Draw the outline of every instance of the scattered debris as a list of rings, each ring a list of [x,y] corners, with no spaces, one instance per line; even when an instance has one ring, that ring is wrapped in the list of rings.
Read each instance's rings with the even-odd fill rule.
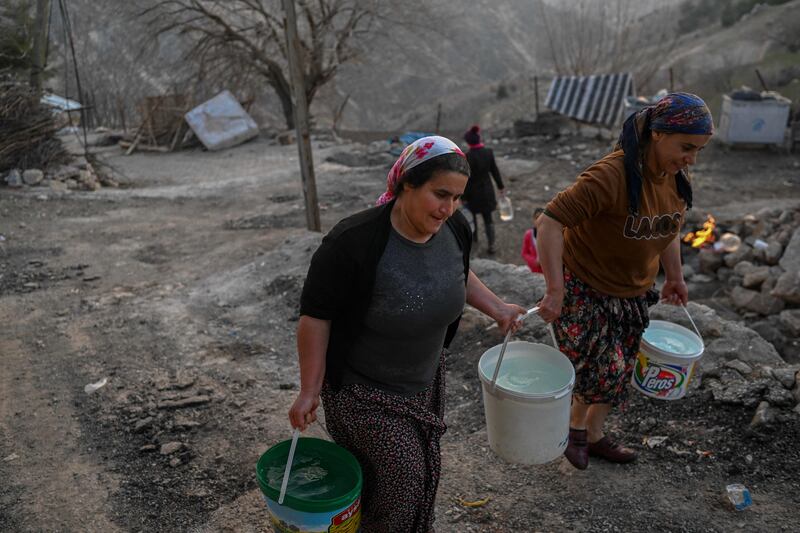
[[[161,445],[160,450],[160,455],[169,455],[179,451],[184,448],[184,444],[182,442],[175,441],[169,442]]]
[[[668,436],[646,436],[643,440],[643,444],[646,445],[650,448],[655,448],[661,445],[668,440]]]
[[[476,508],[481,507],[485,505],[489,502],[491,498],[489,497],[473,501],[467,501],[460,497],[456,498],[456,500],[461,506],[471,508]]]
[[[100,380],[94,383],[87,384],[84,388],[84,392],[87,394],[91,394],[103,387],[108,383],[108,379],[104,377]]]
[[[726,486],[726,493],[729,500],[736,510],[741,511],[753,504],[749,490],[743,484],[731,484]]]
[[[258,126],[252,118],[229,91],[225,90],[213,98],[194,108],[185,115],[185,119],[197,137],[209,151],[220,150],[237,145],[259,135]]]
[[[160,409],[183,408],[208,403],[212,400],[210,396],[204,395],[197,395],[191,397],[174,400],[162,400],[157,403],[157,408]]]

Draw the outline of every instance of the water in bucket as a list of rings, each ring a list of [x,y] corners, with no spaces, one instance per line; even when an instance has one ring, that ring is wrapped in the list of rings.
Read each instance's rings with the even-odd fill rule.
[[[345,489],[346,479],[342,477],[328,476],[328,470],[322,465],[319,457],[301,456],[294,459],[287,487],[287,493],[297,498],[305,499],[314,498],[324,499],[340,493]],[[270,466],[267,472],[267,479],[270,486],[280,487],[283,479],[284,469],[281,465]]]
[[[535,366],[525,358],[511,358],[503,363],[497,377],[496,385],[501,388],[525,394],[546,394],[552,391],[555,384],[563,380],[565,375],[565,370],[545,361],[539,361]]]
[[[360,496],[362,485],[362,474],[358,462],[348,451],[332,442],[311,438],[299,438],[283,505],[277,504],[291,441],[287,440],[272,447],[261,456],[256,467],[256,476],[268,507],[272,529],[277,533],[316,532],[356,533],[360,525]]]

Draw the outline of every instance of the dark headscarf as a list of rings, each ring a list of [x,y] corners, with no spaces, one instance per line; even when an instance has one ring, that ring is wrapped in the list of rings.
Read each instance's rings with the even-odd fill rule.
[[[626,174],[629,205],[629,214],[638,215],[643,178],[642,173],[643,157],[642,148],[650,139],[652,131],[672,133],[711,135],[714,129],[711,113],[703,100],[696,95],[678,92],[668,94],[660,99],[657,103],[629,116],[624,123],[619,139],[614,149],[624,150],[624,163]],[[675,176],[677,190],[679,195],[686,203],[688,208],[692,208],[692,191],[690,183],[684,171],[680,170]]]

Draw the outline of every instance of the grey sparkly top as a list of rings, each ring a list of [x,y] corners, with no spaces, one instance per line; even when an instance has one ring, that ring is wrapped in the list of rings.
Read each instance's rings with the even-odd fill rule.
[[[359,383],[369,385],[394,394],[412,395],[425,389],[433,380],[437,370],[447,328],[462,313],[466,298],[463,257],[455,237],[448,225],[443,225],[441,230],[425,243],[416,243],[404,238],[392,228],[386,248],[378,264],[374,289],[362,332],[347,358],[342,383]]]

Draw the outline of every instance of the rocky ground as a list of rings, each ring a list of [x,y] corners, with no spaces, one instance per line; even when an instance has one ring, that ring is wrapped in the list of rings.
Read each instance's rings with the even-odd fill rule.
[[[98,148],[99,160],[113,166],[119,187],[87,191],[39,186],[0,190],[0,339],[3,368],[0,379],[0,531],[268,531],[267,514],[254,478],[255,461],[266,448],[291,435],[285,414],[298,388],[294,333],[299,295],[309,258],[321,236],[306,231],[295,146],[283,146],[261,139],[220,153],[193,151],[123,156],[117,147]],[[708,347],[687,398],[663,403],[634,393],[627,411],[611,418],[612,431],[642,452],[636,466],[615,466],[596,461],[580,473],[561,460],[540,467],[506,464],[488,449],[476,363],[483,351],[502,340],[482,316],[469,309],[448,361],[448,430],[443,441],[443,477],[437,502],[437,531],[759,531],[795,531],[800,482],[798,393],[792,292],[773,308],[743,289],[774,297],[761,264],[767,257],[753,255],[701,268],[699,254],[685,250],[694,297],[690,307]],[[519,248],[531,213],[606,149],[609,141],[578,136],[502,139],[493,145],[517,211],[513,222],[498,224],[499,253],[489,261],[481,239],[473,268],[500,294],[527,307],[542,295],[543,283],[520,265]],[[792,228],[785,250],[796,236],[796,210],[800,204],[800,157],[767,150],[729,151],[714,143],[702,155],[695,173],[695,224],[711,212],[728,230],[755,217],[772,228],[763,234],[740,228],[742,239],[750,247],[759,236],[780,241],[780,229]],[[380,192],[390,158],[380,155],[380,145],[345,145],[318,139],[315,151],[323,227],[372,203]],[[753,506],[738,513],[724,500],[725,485],[744,482],[753,494]],[[547,342],[544,328],[532,319],[519,337]],[[656,308],[654,316],[685,322],[674,310]],[[489,501],[476,509],[460,506],[458,498]],[[367,168],[341,153],[363,153]],[[765,321],[779,337],[764,340]],[[308,434],[325,437],[317,424]]]

